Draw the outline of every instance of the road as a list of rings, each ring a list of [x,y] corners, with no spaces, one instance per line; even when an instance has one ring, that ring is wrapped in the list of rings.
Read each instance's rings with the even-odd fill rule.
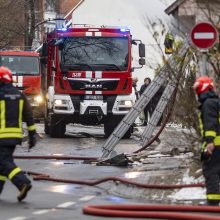
[[[8,181],[1,196],[0,203],[1,216],[0,219],[9,220],[40,219],[97,219],[97,217],[87,216],[82,214],[82,207],[88,204],[130,203],[140,203],[140,199],[127,199],[108,193],[108,189],[112,187],[113,182],[104,183],[95,187],[72,184],[67,184],[43,181],[32,181],[33,187],[28,196],[24,202],[18,203],[16,199],[18,192],[16,188]],[[104,137],[103,128],[81,127],[69,126],[65,138],[61,139],[57,139],[51,138],[44,134],[42,124],[37,124],[37,129],[42,137],[35,148],[28,152],[26,143],[16,149],[15,155],[64,155],[77,156],[100,157],[102,154],[101,147],[105,140]],[[55,160],[33,160],[15,159],[16,163],[25,171],[31,171],[45,173],[57,178],[75,179],[82,180],[93,180],[109,176],[125,177],[131,168],[121,168],[109,166],[98,166],[94,163],[87,164],[82,161],[72,160],[61,161]],[[140,147],[134,137],[128,140],[122,140],[117,147],[117,152],[132,152]],[[98,219],[106,219],[103,216]]]
[[[18,194],[17,190],[8,180],[3,192],[0,197],[0,209],[1,215],[0,220],[31,220],[35,219],[48,220],[55,220],[62,219],[69,220],[76,219],[83,220],[98,219],[103,220],[107,217],[101,217],[85,215],[82,212],[83,207],[88,205],[107,204],[180,204],[197,204],[205,201],[205,191],[201,188],[192,188],[176,190],[166,190],[146,189],[120,183],[116,181],[109,181],[95,186],[91,186],[44,181],[37,181],[32,179],[33,177],[29,176],[32,181],[33,187],[24,202],[18,203],[16,198]],[[15,159],[17,165],[25,171],[29,171],[47,174],[54,178],[76,180],[96,180],[111,176],[126,178],[136,182],[147,184],[187,184],[195,182],[195,178],[192,175],[198,167],[194,162],[195,160],[182,130],[166,128],[160,137],[162,143],[154,143],[145,151],[140,154],[133,154],[132,158],[135,162],[130,166],[125,167],[107,166],[97,166],[95,162],[91,162],[79,160]],[[101,147],[105,141],[103,127],[87,127],[72,125],[68,126],[65,138],[60,139],[52,138],[44,134],[43,124],[38,123],[37,130],[41,137],[36,147],[29,152],[27,149],[27,141],[16,149],[15,155],[52,156],[71,156],[100,157],[102,154]],[[140,148],[138,135],[143,131],[143,127],[137,127],[134,133],[130,139],[121,139],[115,149],[117,154],[122,153],[130,154]],[[117,220],[126,218],[113,218]]]

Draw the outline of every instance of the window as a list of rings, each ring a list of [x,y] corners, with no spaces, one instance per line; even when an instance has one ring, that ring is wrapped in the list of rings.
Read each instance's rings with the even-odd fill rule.
[[[39,59],[38,57],[18,56],[0,56],[0,65],[2,65],[7,67],[12,71],[13,75],[17,75],[15,74],[22,75],[35,75],[39,74]]]

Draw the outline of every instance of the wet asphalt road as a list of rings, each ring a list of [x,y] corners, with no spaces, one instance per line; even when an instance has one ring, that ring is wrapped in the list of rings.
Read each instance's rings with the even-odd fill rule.
[[[113,195],[107,191],[112,187],[112,182],[103,183],[94,187],[88,186],[41,181],[32,181],[33,187],[25,201],[20,203],[15,200],[18,194],[17,190],[8,180],[0,199],[0,220],[6,220],[47,219],[66,219],[64,220],[73,219],[107,219],[104,217],[96,217],[83,215],[82,211],[82,207],[89,204],[104,204],[139,203],[148,202],[143,199],[127,199]],[[64,155],[77,156],[100,157],[102,154],[101,147],[105,140],[102,126],[98,128],[69,126],[65,138],[61,139],[53,139],[44,134],[42,124],[38,124],[37,128],[42,137],[35,148],[28,152],[26,143],[16,149],[15,155]],[[97,166],[93,163],[89,164],[74,160],[61,161],[53,160],[32,160],[16,159],[16,164],[26,171],[31,171],[49,174],[51,177],[60,178],[84,180],[93,180],[109,176],[113,176],[124,177],[130,170],[130,168],[123,168],[108,166]],[[116,148],[118,153],[123,152],[130,153],[140,147],[134,136],[128,140],[121,140]],[[31,175],[29,178],[32,179]]]
[[[46,220],[58,220],[62,219],[69,220],[77,219],[82,220],[98,219],[103,220],[107,217],[103,217],[84,215],[82,212],[83,207],[88,205],[107,204],[127,204],[178,203],[197,204],[201,201],[204,201],[204,191],[195,191],[191,190],[189,195],[195,195],[200,194],[199,198],[186,197],[179,200],[175,195],[175,191],[171,190],[165,191],[140,188],[116,182],[110,181],[93,186],[43,181],[32,181],[33,187],[24,202],[18,203],[16,199],[18,192],[16,188],[8,181],[3,192],[0,196],[0,220],[33,220],[37,219]],[[15,163],[25,171],[29,171],[47,174],[54,178],[63,179],[86,180],[96,180],[107,177],[112,176],[127,178],[136,182],[152,184],[168,184],[189,183],[188,180],[193,179],[189,176],[189,170],[194,160],[191,152],[187,153],[189,146],[181,130],[171,129],[168,128],[160,137],[162,143],[155,143],[151,146],[139,156],[135,155],[133,165],[126,167],[104,166],[98,166],[94,163],[78,160],[46,160],[42,159],[38,160],[16,159]],[[28,153],[26,141],[16,149],[15,155],[27,155],[43,156],[56,155],[94,157],[100,157],[102,154],[101,147],[105,141],[103,127],[87,127],[72,125],[67,127],[66,137],[61,139],[51,138],[44,134],[43,124],[37,124],[37,130],[41,137],[36,147]],[[115,148],[117,154],[122,153],[130,154],[141,147],[138,137],[144,129],[139,126],[130,139],[122,139]],[[108,218],[117,220],[126,218]],[[178,152],[172,151],[178,147]],[[32,179],[32,175],[28,177]]]

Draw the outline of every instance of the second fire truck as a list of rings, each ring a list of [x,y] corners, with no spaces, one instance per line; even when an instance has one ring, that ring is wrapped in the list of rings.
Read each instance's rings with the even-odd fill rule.
[[[13,77],[13,85],[25,94],[29,100],[31,105],[33,108],[35,118],[39,118],[44,116],[43,98],[41,94],[41,75],[40,66],[39,53],[33,51],[13,50],[0,50],[0,65],[8,67],[12,71]]]

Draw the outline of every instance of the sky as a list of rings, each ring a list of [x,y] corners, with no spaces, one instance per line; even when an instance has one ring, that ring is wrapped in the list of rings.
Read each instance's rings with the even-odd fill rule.
[[[97,25],[120,26],[124,26],[128,27],[131,31],[132,35],[134,39],[140,39],[146,46],[146,62],[156,67],[157,64],[161,63],[161,55],[157,52],[158,48],[155,41],[152,36],[152,35],[147,26],[147,22],[146,18],[153,20],[151,21],[162,19],[165,23],[169,22],[169,16],[163,11],[175,0],[153,0],[155,1],[147,0],[85,0],[73,13],[73,24],[88,24]],[[155,71],[146,66],[141,69],[133,71],[133,77],[138,77],[139,80],[138,85],[138,89],[143,84],[144,78],[149,77],[153,80]],[[133,66],[138,66],[138,53],[137,48],[133,48]]]

